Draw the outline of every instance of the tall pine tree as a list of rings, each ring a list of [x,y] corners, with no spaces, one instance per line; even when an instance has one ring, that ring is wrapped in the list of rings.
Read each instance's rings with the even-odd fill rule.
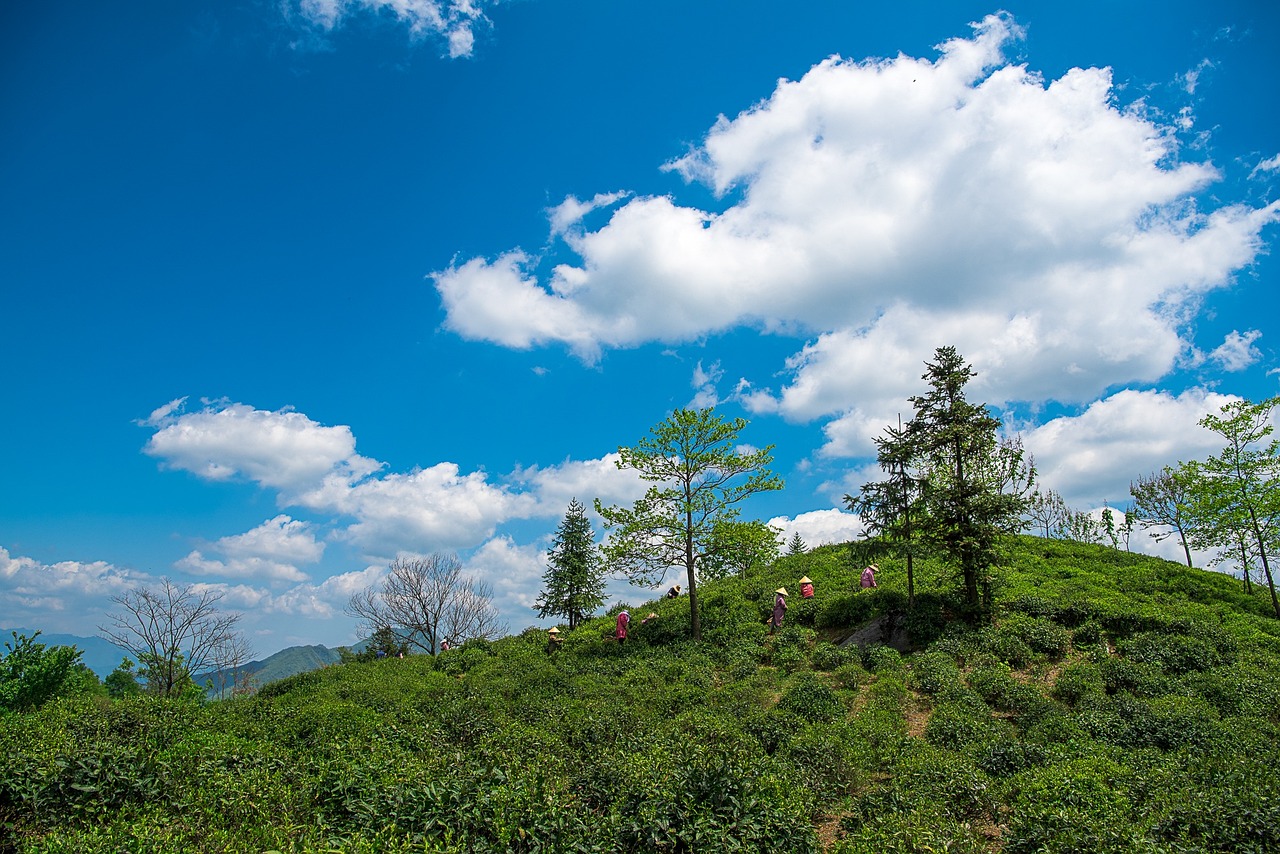
[[[934,362],[926,362],[929,391],[909,399],[917,411],[906,429],[906,437],[924,477],[921,505],[927,522],[920,531],[925,541],[957,566],[968,606],[978,608],[980,586],[985,606],[990,607],[989,569],[998,559],[998,547],[1003,536],[1022,530],[1026,523],[1022,517],[1034,479],[1034,469],[1019,441],[998,439],[999,420],[990,415],[985,405],[971,403],[965,396],[965,386],[975,373],[952,346],[937,348]]]
[[[585,514],[585,507],[574,497],[569,506],[565,517],[557,529],[552,547],[548,552],[548,566],[543,578],[543,591],[535,607],[540,617],[559,616],[566,618],[571,631],[604,602],[604,568],[599,551],[594,541],[594,531]]]

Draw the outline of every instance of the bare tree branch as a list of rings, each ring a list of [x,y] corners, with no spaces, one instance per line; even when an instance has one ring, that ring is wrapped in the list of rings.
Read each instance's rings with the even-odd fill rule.
[[[491,603],[493,591],[487,583],[462,575],[462,564],[452,555],[432,554],[421,558],[399,558],[389,566],[389,574],[380,586],[370,587],[352,596],[345,611],[362,621],[362,632],[371,635],[379,629],[388,628],[394,630],[406,641],[428,653],[436,653],[442,640],[456,645],[473,638],[492,638],[506,631]]]

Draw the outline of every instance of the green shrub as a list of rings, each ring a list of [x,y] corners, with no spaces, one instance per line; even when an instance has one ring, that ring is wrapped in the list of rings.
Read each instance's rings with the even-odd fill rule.
[[[1095,645],[1102,641],[1102,627],[1095,621],[1091,620],[1081,624],[1073,630],[1071,637],[1072,644],[1078,648]]]
[[[934,652],[927,652],[914,656],[911,660],[911,684],[919,691],[929,694],[936,694],[946,688],[959,686],[960,682],[960,671],[951,657],[942,653]]]
[[[1157,665],[1164,673],[1172,675],[1202,671],[1226,663],[1222,654],[1210,641],[1198,637],[1154,632],[1144,632],[1118,643],[1118,651],[1132,661]]]
[[[988,842],[972,822],[955,820],[938,809],[925,806],[914,812],[899,812],[861,817],[855,821],[842,821],[841,825],[845,835],[828,850],[833,854],[920,854],[924,852],[948,852],[952,854],[985,854],[989,851]]]
[[[942,598],[933,594],[921,594],[916,597],[914,606],[908,609],[905,616],[905,627],[912,644],[918,647],[927,646],[942,636],[947,626]]]
[[[983,632],[981,649],[995,658],[1017,669],[1025,668],[1035,658],[1032,649],[1014,630],[998,627]]]
[[[840,687],[851,690],[855,690],[866,683],[870,678],[870,674],[856,661],[851,661],[836,668],[832,674],[835,681]]]
[[[1099,667],[1103,682],[1108,694],[1123,691],[1139,696],[1157,696],[1167,693],[1170,683],[1159,664],[1135,661],[1130,659],[1111,657],[1101,662]]]
[[[856,830],[871,816],[928,809],[957,820],[974,819],[993,813],[994,804],[989,777],[965,757],[925,745],[918,745],[905,752],[895,765],[889,781],[874,786],[856,801],[852,812],[841,824],[847,830]]]
[[[930,744],[958,751],[964,751],[970,748],[983,746],[1001,738],[1010,739],[1013,734],[1008,724],[993,717],[985,705],[978,709],[971,703],[943,701],[935,708],[925,728],[924,737]]]
[[[1121,695],[1114,699],[1113,706],[1123,722],[1123,726],[1112,738],[1116,743],[1133,747],[1154,747],[1165,751],[1182,747],[1192,747],[1202,750],[1213,750],[1215,742],[1227,739],[1227,734],[1218,723],[1216,711],[1200,698],[1168,696],[1147,700]]]
[[[1029,768],[1035,767],[1043,764],[1047,757],[1047,752],[1041,744],[1002,739],[991,743],[979,751],[977,764],[986,773],[994,777],[1007,777]]]
[[[878,613],[876,596],[859,591],[827,600],[819,609],[815,619],[815,625],[819,628],[847,628],[862,625]]]
[[[1068,630],[1046,618],[1017,614],[1002,621],[996,630],[997,635],[1005,635],[1014,637],[1026,644],[1033,652],[1046,655],[1053,659],[1059,659],[1069,651],[1071,637]],[[1010,665],[1019,666],[1010,661]]]
[[[778,701],[778,708],[809,722],[830,722],[843,713],[843,709],[838,698],[829,686],[814,674],[806,673],[797,676]]]
[[[1039,854],[1047,851],[1071,854],[1089,852],[1142,852],[1143,830],[1130,819],[1131,807],[1126,791],[1130,771],[1105,758],[1088,758],[1043,767],[1033,767],[1011,778],[1008,784],[1008,821],[1003,850],[1016,854]]]
[[[823,641],[815,645],[810,656],[810,661],[815,669],[825,671],[834,671],[856,657],[846,649],[829,642]]]
[[[1053,697],[1073,707],[1087,694],[1102,694],[1105,689],[1103,677],[1098,667],[1091,663],[1084,662],[1067,666],[1058,677],[1051,691]]]
[[[885,673],[900,674],[905,673],[905,667],[901,654],[891,647],[878,644],[870,644],[861,650],[862,665],[869,671],[876,673]]]

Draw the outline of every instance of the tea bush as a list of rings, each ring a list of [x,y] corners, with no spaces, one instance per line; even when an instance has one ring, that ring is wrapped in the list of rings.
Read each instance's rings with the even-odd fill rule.
[[[826,723],[832,721],[843,713],[843,708],[833,690],[816,675],[806,673],[797,676],[778,701],[778,709],[793,714],[804,720]]]
[[[1106,758],[1090,758],[1031,768],[1012,777],[1007,784],[1008,824],[1003,850],[1016,854],[1048,851],[1059,852],[1139,852],[1148,850],[1143,828],[1131,819],[1131,805],[1126,790],[1131,771]]]
[[[927,694],[936,694],[945,689],[959,687],[961,680],[959,669],[951,657],[939,652],[928,652],[914,656],[911,661],[911,684],[917,690]]]
[[[825,671],[834,671],[843,665],[856,658],[855,654],[841,647],[827,641],[823,641],[816,644],[810,656],[810,660],[814,669]]]

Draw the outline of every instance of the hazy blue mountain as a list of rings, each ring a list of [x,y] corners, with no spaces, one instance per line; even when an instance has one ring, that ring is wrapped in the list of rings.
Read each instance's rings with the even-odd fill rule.
[[[244,666],[255,685],[261,685],[299,673],[313,670],[338,662],[340,657],[338,650],[321,645],[288,647],[260,660],[250,662]],[[82,661],[102,679],[118,666],[124,657],[134,658],[128,652],[101,638],[57,633],[41,632],[36,641],[47,646],[75,646],[83,652]],[[28,637],[36,633],[33,629],[16,628],[12,629],[0,629],[0,651],[4,642],[12,643],[12,631]],[[202,685],[212,679],[216,687],[219,683],[216,672],[199,674],[196,681]],[[360,650],[367,641],[363,641],[353,647]]]
[[[99,637],[88,637],[57,633],[41,632],[36,641],[50,647],[57,646],[75,646],[83,652],[81,660],[102,679],[119,665],[123,658],[130,655],[126,651]],[[37,630],[20,628],[9,629],[0,629],[0,650],[4,643],[13,643],[12,631],[30,637]]]
[[[252,685],[259,686],[300,673],[314,670],[339,662],[340,656],[338,651],[322,645],[288,647],[258,661],[250,662],[240,669],[248,674]],[[213,683],[214,689],[211,694],[217,696],[219,688],[225,684],[228,694],[232,683],[232,676],[228,671],[222,679],[218,671],[208,672],[195,677],[198,684]]]

